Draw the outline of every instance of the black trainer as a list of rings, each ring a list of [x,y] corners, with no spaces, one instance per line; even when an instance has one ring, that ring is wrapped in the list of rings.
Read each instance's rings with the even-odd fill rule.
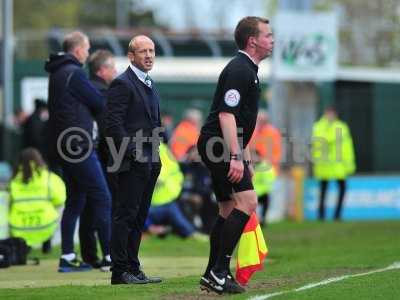
[[[79,272],[88,271],[92,270],[92,267],[88,264],[81,261],[75,258],[76,259],[70,260],[65,260],[67,259],[60,258],[59,263],[58,272],[64,273],[71,272]]]
[[[213,270],[211,270],[209,274],[202,277],[200,281],[201,289],[215,292],[219,294],[227,293],[228,294],[237,294],[245,292],[245,289],[237,283],[230,273],[231,272],[224,272],[218,273]]]
[[[240,285],[231,274],[230,271],[227,276],[226,289],[224,292],[234,294],[243,293],[246,291],[245,288]]]
[[[111,283],[112,285],[123,284],[145,284],[149,283],[148,280],[145,280],[140,278],[129,272],[124,272],[122,273],[117,275],[113,273],[111,279]]]
[[[222,286],[217,283],[211,278],[209,273],[204,275],[203,275],[200,280],[200,288],[202,291],[213,292],[214,292],[221,295],[223,292],[223,286]]]

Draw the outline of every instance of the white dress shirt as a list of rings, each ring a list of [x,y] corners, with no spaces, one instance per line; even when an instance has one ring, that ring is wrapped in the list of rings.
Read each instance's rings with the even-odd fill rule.
[[[256,66],[257,64],[250,55],[246,52],[242,50],[238,50],[238,52],[245,54],[248,58],[249,56],[250,61],[251,60]]]
[[[151,81],[148,78],[147,80],[145,79],[150,77],[149,76],[148,73],[144,72],[135,66],[134,66],[131,62],[130,67],[135,74],[136,74],[140,81],[141,81],[148,86],[151,87]]]

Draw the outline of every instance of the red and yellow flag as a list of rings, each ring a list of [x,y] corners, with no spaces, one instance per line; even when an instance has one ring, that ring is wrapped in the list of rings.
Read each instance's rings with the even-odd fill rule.
[[[240,239],[238,248],[237,259],[236,280],[242,285],[246,285],[254,272],[262,269],[265,258],[268,253],[268,249],[260,226],[257,218],[256,213],[253,213],[245,227]]]

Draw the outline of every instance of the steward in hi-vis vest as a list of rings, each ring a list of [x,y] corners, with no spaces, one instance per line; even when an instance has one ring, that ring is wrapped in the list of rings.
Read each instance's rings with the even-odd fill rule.
[[[45,166],[37,166],[34,161],[29,161],[31,177],[25,178],[23,167],[20,165],[17,172],[14,176],[9,185],[10,199],[10,204],[9,223],[11,236],[23,238],[29,246],[36,246],[50,239],[57,228],[59,216],[58,207],[64,204],[66,196],[66,190],[65,185],[61,178],[55,174],[47,170]]]
[[[337,113],[334,107],[326,108],[323,116],[313,125],[311,154],[313,163],[313,174],[316,179],[320,181],[320,192],[318,217],[321,221],[325,219],[325,197],[328,185],[328,181],[335,180],[339,188],[337,205],[333,216],[335,220],[341,220],[341,212],[346,191],[346,178],[355,172],[356,168],[354,148],[350,130],[346,123],[338,119]]]

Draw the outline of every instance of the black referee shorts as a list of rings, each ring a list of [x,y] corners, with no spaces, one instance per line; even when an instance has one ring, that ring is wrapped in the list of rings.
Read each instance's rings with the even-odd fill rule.
[[[229,155],[220,161],[223,156],[224,145],[221,143],[215,143],[207,148],[208,137],[200,136],[197,144],[198,150],[203,162],[209,170],[211,175],[212,184],[217,201],[220,202],[228,201],[232,200],[232,194],[235,193],[254,189],[252,182],[248,165],[244,162],[244,171],[242,179],[239,182],[233,183],[228,180],[228,174],[230,166]],[[218,161],[213,161],[213,158],[219,158]],[[208,153],[207,151],[213,151]]]

